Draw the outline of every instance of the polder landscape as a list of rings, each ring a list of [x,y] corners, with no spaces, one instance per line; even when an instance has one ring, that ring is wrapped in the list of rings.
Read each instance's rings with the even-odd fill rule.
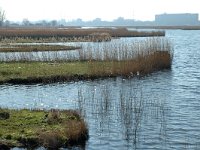
[[[50,26],[2,26],[0,28],[0,149],[100,149],[196,149],[200,148],[199,112],[199,105],[200,65],[199,26],[154,26],[144,27],[124,26],[100,27]]]

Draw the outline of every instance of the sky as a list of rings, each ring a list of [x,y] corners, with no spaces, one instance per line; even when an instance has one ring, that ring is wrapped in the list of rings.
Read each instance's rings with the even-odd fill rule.
[[[44,20],[59,20],[64,19],[68,21],[74,20],[80,18],[85,21],[92,20],[96,18],[100,18],[103,20],[110,21],[119,17],[123,17],[126,19],[132,19],[146,21],[153,21],[155,17],[155,14],[172,13],[196,13],[200,14],[200,9],[199,0],[0,0],[0,8],[4,10],[6,14],[6,19],[12,21],[22,21],[23,19],[27,19],[31,21]]]

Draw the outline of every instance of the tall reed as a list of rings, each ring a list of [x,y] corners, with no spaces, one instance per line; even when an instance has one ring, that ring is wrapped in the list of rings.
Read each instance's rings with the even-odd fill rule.
[[[169,40],[165,38],[147,38],[146,40],[140,41],[136,41],[132,43],[122,43],[118,45],[115,44],[111,45],[97,46],[97,49],[95,49],[87,48],[88,52],[84,52],[80,53],[82,54],[79,58],[83,60],[88,60],[88,64],[91,72],[93,72],[90,74],[99,74],[101,71],[101,74],[110,75],[128,75],[128,76],[136,74],[144,74],[159,70],[171,68],[171,65],[173,57],[173,48]]]

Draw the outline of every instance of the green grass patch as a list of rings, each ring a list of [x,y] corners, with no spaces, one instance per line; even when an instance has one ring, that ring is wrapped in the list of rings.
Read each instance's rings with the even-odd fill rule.
[[[51,80],[52,78],[65,77],[70,77],[78,74],[79,75],[84,75],[88,74],[88,67],[87,62],[67,62],[69,63],[63,62],[56,63],[50,62],[9,62],[5,63],[0,63],[0,83],[6,83],[11,82],[15,80],[35,80],[40,79],[47,82],[52,82],[46,80]]]
[[[87,126],[84,121],[76,111],[70,110],[51,110],[47,111],[37,110],[25,110],[27,109],[20,110],[4,109],[0,109],[0,146],[13,147],[28,147],[32,148],[34,147],[43,146],[47,148],[51,148],[55,149],[61,147],[65,147],[71,145],[83,143],[88,139],[88,131]]]

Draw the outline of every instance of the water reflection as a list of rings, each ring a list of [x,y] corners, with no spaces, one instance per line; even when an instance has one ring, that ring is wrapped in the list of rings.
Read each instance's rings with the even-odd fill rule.
[[[164,99],[161,97],[157,98],[154,94],[150,97],[143,92],[143,85],[133,81],[118,78],[117,80],[111,84],[110,83],[105,83],[99,86],[91,84],[86,87],[80,87],[78,92],[78,96],[79,100],[78,107],[79,109],[88,120],[95,120],[95,127],[96,133],[91,133],[100,136],[99,147],[104,143],[109,145],[110,141],[106,141],[111,138],[116,143],[120,141],[126,145],[127,149],[133,149],[143,148],[144,144],[149,142],[150,145],[152,143],[152,135],[157,136],[153,141],[157,140],[157,143],[163,143],[159,146],[166,144],[166,133],[167,135],[166,127],[167,125],[166,120],[166,116],[169,109],[168,109]]]

